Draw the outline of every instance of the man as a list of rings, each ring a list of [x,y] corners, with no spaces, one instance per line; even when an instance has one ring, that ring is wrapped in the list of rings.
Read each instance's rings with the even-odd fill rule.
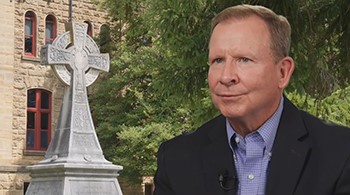
[[[209,86],[213,103],[222,115],[213,119],[191,134],[180,136],[162,144],[158,153],[158,168],[155,177],[155,195],[227,195],[231,194],[246,195],[292,195],[319,195],[350,194],[350,129],[343,127],[329,125],[314,117],[296,108],[283,94],[283,90],[287,85],[294,69],[293,59],[289,57],[290,37],[291,32],[289,22],[282,16],[277,15],[270,10],[261,6],[240,5],[225,9],[214,18],[209,46],[209,62],[210,66],[208,76]]]

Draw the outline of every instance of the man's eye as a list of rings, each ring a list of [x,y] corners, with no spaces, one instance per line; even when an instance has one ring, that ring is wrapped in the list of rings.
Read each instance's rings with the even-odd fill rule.
[[[238,59],[238,62],[241,62],[246,63],[252,60],[249,60],[251,59],[244,57],[242,57]]]
[[[217,58],[215,59],[214,59],[212,63],[218,64],[223,63],[223,59],[221,58]]]

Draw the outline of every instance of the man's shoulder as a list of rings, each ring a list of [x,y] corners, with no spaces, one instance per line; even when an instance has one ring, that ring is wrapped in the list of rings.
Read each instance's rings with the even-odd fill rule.
[[[287,99],[287,103],[286,106],[288,111],[294,113],[288,116],[289,117],[296,117],[301,116],[301,118],[303,125],[304,125],[309,136],[318,137],[326,137],[330,136],[341,137],[341,135],[345,136],[347,139],[350,135],[350,128],[340,125],[334,123],[329,121],[324,120],[309,113],[303,110],[298,109],[296,106]]]
[[[310,114],[306,112],[302,111],[303,119],[305,125],[310,136],[315,137],[317,137],[329,140],[329,142],[337,142],[341,141],[345,144],[350,145],[350,128],[345,126],[340,125],[329,121],[326,121]]]

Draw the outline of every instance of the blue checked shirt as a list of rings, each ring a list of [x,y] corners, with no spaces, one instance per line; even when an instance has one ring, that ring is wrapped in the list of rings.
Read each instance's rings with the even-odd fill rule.
[[[228,138],[228,141],[233,152],[234,161],[237,173],[238,179],[238,190],[237,195],[264,195],[269,161],[271,157],[272,153],[272,148],[274,141],[277,129],[282,112],[283,108],[283,103],[284,99],[282,97],[278,108],[274,114],[256,131],[249,134],[244,138],[235,132],[227,120],[226,121],[226,126]]]

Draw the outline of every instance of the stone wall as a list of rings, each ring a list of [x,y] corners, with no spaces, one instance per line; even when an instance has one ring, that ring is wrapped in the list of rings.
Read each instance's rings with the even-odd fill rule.
[[[23,195],[24,183],[25,181],[29,181],[30,179],[29,175],[27,174],[25,169],[24,168],[20,166],[2,167],[0,165],[0,195]]]
[[[0,94],[0,125],[0,164],[10,164],[12,156],[12,121],[13,97],[14,69],[14,55],[13,57],[14,49],[14,4],[13,2],[1,0],[0,3],[0,44]]]

